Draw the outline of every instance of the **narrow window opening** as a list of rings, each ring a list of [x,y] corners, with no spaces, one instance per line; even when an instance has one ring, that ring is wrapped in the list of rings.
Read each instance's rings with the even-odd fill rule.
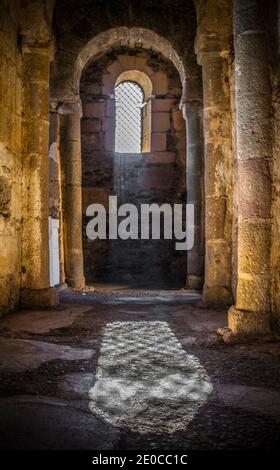
[[[142,153],[142,144],[143,126],[142,111],[144,99],[144,94],[142,88],[136,83],[132,81],[124,81],[116,86],[115,91],[116,113],[115,144],[115,152],[120,153]]]

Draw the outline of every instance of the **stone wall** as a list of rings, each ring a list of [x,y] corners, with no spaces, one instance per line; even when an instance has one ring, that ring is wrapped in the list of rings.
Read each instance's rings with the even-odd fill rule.
[[[91,63],[84,72],[81,82],[81,97],[83,104],[83,115],[81,128],[82,136],[83,202],[84,235],[83,239],[85,275],[87,283],[103,281],[144,284],[149,285],[174,285],[181,286],[185,284],[187,268],[186,252],[175,252],[174,241],[164,240],[138,240],[116,241],[103,240],[89,241],[85,233],[85,227],[89,220],[85,215],[86,208],[92,203],[101,203],[107,208],[109,195],[117,195],[119,204],[126,202],[132,203],[139,207],[141,203],[179,203],[185,200],[186,184],[186,136],[185,122],[179,107],[182,90],[179,76],[173,65],[155,53],[137,49],[120,48],[109,53],[97,61]],[[143,72],[150,78],[153,88],[152,92],[151,145],[150,152],[131,155],[114,154],[115,117],[114,88],[119,75],[129,70],[137,70]]]
[[[273,327],[280,328],[280,239],[279,235],[280,231],[280,64],[279,60],[280,48],[280,25],[279,21],[280,15],[280,1],[271,4],[270,13],[270,20],[269,29],[271,33],[270,38],[271,69],[272,89],[273,118],[272,122],[274,142],[273,151],[273,189],[272,216],[273,219],[272,230],[272,308],[274,324]],[[278,9],[276,4],[278,4]]]
[[[124,33],[127,28],[134,30],[128,40],[131,46],[144,46],[148,35],[149,49],[164,51],[166,56],[173,60],[175,54],[178,63],[178,58],[185,64],[188,77],[193,77],[197,72],[197,65],[194,50],[194,42],[196,30],[196,15],[193,0],[163,0],[157,3],[153,0],[138,1],[116,0],[111,0],[106,7],[100,2],[73,0],[56,0],[54,19],[56,38],[56,49],[55,58],[51,70],[51,95],[55,100],[73,93],[77,93],[75,78],[75,68],[81,69],[85,65],[86,61],[95,55],[104,53],[109,42],[120,45],[124,45]]]
[[[20,176],[21,170],[21,117],[22,59],[18,41],[18,1],[0,0],[0,107],[1,111],[0,120],[0,315],[14,309],[18,304],[20,289],[21,255],[21,180]]]
[[[203,290],[203,299],[206,304],[219,305],[230,305],[233,299],[232,290],[232,163],[232,117],[230,79],[231,65],[232,9],[232,3],[227,0],[201,0],[197,6],[198,24],[195,45],[198,62],[202,65],[204,118],[204,155],[205,167],[204,171],[205,191],[205,280]]]

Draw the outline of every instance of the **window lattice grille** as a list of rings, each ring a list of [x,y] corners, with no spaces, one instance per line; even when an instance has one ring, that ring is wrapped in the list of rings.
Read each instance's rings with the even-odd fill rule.
[[[142,127],[142,114],[141,109],[143,105],[143,100],[144,96],[141,87],[132,81],[123,81],[115,89],[116,111],[116,120],[115,143],[115,151],[119,153],[141,153]]]

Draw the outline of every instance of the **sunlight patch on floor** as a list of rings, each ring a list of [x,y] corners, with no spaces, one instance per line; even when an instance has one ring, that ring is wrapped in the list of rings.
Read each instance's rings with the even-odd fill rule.
[[[134,321],[122,322],[118,321],[106,324],[98,364],[96,383],[89,391],[91,411],[101,417],[108,422],[120,427],[127,427],[140,433],[151,432],[172,433],[185,427],[192,420],[199,409],[207,400],[208,395],[212,392],[212,384],[205,370],[196,357],[190,354],[186,353],[166,322],[160,321]]]

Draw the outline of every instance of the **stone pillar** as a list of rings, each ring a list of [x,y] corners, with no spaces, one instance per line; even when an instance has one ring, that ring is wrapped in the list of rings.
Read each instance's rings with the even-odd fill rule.
[[[65,225],[64,237],[66,237],[65,242],[65,280],[70,287],[81,288],[85,286],[85,281],[83,267],[82,225],[82,199],[81,182],[82,178],[81,163],[81,131],[80,122],[82,114],[82,107],[80,101],[73,103],[66,103],[57,109],[61,115],[63,130],[63,137],[61,145],[61,150],[62,164],[64,168],[65,178],[65,186],[63,210]]]
[[[64,258],[63,229],[62,206],[62,195],[61,172],[61,161],[59,149],[60,149],[60,122],[59,115],[56,109],[56,103],[53,108],[51,105],[49,116],[50,125],[49,136],[49,150],[50,186],[49,190],[50,198],[50,215],[54,218],[59,220],[59,251],[60,273],[60,284],[65,285],[65,262]]]
[[[49,105],[48,99],[50,51],[48,47],[41,47],[37,46],[27,46],[23,47],[24,94],[23,109],[23,151],[22,168],[23,172],[22,189],[22,216],[23,220],[22,237],[22,281],[21,304],[25,306],[36,307],[52,306],[58,303],[58,290],[50,287],[49,266],[49,233],[48,229],[49,193],[49,163],[48,159]]]
[[[225,305],[232,303],[231,273],[232,269],[231,262],[231,208],[229,202],[229,188],[231,184],[231,170],[232,148],[231,123],[230,95],[228,84],[228,67],[226,51],[216,47],[212,49],[204,46],[199,51],[199,62],[202,66],[203,80],[204,110],[204,144],[205,166],[205,279],[203,291],[203,299],[206,304]]]
[[[238,333],[253,334],[266,333],[269,329],[271,266],[270,252],[271,240],[271,206],[272,190],[271,175],[272,153],[271,118],[271,90],[265,18],[265,9],[261,0],[234,0],[235,75],[237,135],[238,213],[238,271],[236,305],[229,310],[229,328]]]
[[[193,84],[190,80],[186,83],[185,95],[181,105],[184,117],[186,119],[187,141],[187,201],[188,204],[194,204],[195,223],[194,224],[194,247],[188,251],[187,272],[187,288],[194,290],[201,290],[203,285],[204,253],[203,245],[204,243],[204,224],[202,224],[203,207],[202,206],[203,184],[203,140],[201,131],[202,129],[202,91],[199,85],[199,78],[197,77]]]

